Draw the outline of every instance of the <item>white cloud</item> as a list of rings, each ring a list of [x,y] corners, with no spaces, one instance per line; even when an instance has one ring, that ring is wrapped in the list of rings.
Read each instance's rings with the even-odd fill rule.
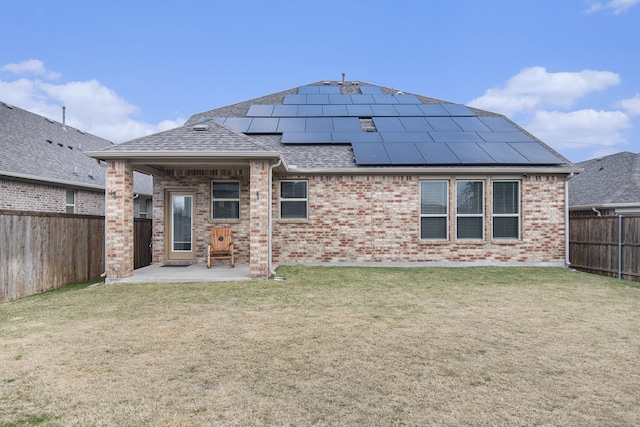
[[[630,8],[636,5],[640,0],[611,0],[605,3],[597,2],[592,4],[587,11],[587,13],[593,13],[605,10],[611,10],[615,14],[619,14],[628,12]]]
[[[570,112],[548,111],[537,111],[526,128],[540,139],[557,149],[570,148],[605,147],[627,142],[621,131],[631,127],[629,117],[622,111],[598,111],[591,109],[586,109]]]
[[[546,107],[570,107],[575,101],[591,92],[602,90],[620,83],[620,77],[615,73],[607,71],[585,70],[578,72],[564,72],[550,73],[543,67],[538,66],[523,69],[516,75],[510,78],[503,87],[488,89],[484,95],[469,102],[471,106],[510,115],[525,111],[530,111]]]
[[[0,66],[0,71],[6,71],[15,74],[21,75],[26,74],[30,74],[42,77],[48,79],[56,79],[60,77],[60,73],[50,71],[46,70],[42,61],[34,59],[29,59],[31,60],[26,60],[19,63],[15,63],[7,64],[1,67]]]
[[[66,106],[66,123],[71,126],[115,142],[121,142],[182,125],[186,119],[165,120],[157,124],[146,123],[132,118],[140,112],[138,107],[129,103],[121,96],[111,89],[94,80],[59,83],[43,81],[61,75],[47,70],[40,60],[30,60],[15,64],[10,64],[0,67],[0,71],[6,71],[23,77],[16,80],[0,80],[0,91],[3,101],[57,121],[62,121],[62,106]],[[39,75],[42,79],[30,77]]]
[[[618,106],[622,108],[630,115],[640,115],[640,94],[636,94],[633,98],[626,99],[621,101],[617,103],[617,107]]]

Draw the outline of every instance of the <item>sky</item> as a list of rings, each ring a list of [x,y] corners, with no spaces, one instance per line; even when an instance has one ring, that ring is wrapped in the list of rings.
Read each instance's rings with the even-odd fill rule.
[[[575,163],[623,151],[640,152],[640,0],[302,0],[180,0],[113,0],[97,2],[82,0],[0,0],[0,101],[61,121],[65,105],[67,124],[117,143],[182,125],[193,114],[320,81],[347,78],[504,114]]]

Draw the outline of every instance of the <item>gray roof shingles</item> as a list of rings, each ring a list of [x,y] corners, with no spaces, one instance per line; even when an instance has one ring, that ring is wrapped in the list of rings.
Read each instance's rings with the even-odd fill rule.
[[[112,142],[8,104],[0,102],[0,176],[19,176],[38,181],[46,182],[61,181],[78,187],[105,188],[105,165],[98,163],[95,159],[85,156],[83,152],[104,150],[114,146]],[[135,172],[135,192],[152,195],[152,177]]]
[[[571,207],[584,206],[600,206],[610,204],[634,204],[640,206],[640,154],[628,152],[623,152],[578,163],[577,165],[585,170],[569,180],[569,203]]]

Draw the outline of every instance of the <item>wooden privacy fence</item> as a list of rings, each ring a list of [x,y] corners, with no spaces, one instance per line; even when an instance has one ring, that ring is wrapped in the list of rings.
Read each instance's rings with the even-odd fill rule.
[[[639,261],[640,235],[640,216],[595,216],[591,217],[570,217],[569,231],[570,249],[569,256],[572,267],[593,273],[630,280],[640,281],[640,265]]]
[[[81,282],[97,278],[105,271],[104,260],[104,217],[97,216],[0,210],[0,302],[41,292],[69,284]],[[135,269],[151,263],[151,251],[149,246],[151,238],[151,219],[134,221],[134,263]]]

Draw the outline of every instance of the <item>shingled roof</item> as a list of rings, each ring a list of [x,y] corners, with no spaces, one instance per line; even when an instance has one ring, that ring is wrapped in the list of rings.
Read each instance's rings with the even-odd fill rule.
[[[202,153],[204,157],[211,157],[218,153],[247,153],[277,156],[283,160],[286,167],[297,170],[354,173],[365,170],[389,173],[400,170],[421,170],[473,168],[512,170],[531,170],[568,173],[578,168],[550,147],[502,115],[362,82],[322,81],[195,114],[181,127],[130,141],[97,153],[89,153],[93,157],[106,159],[137,158],[137,165],[150,158],[148,166],[162,169],[160,162],[150,157],[151,152],[161,156]],[[327,124],[331,128],[317,131],[310,128]],[[398,131],[393,126],[402,126]]]
[[[97,190],[105,190],[105,165],[85,155],[84,152],[105,150],[114,146],[112,142],[69,126],[5,103],[0,101],[0,177],[5,177],[50,183],[67,186]],[[150,176],[135,172],[135,192],[147,195],[152,195],[152,180]]]
[[[631,205],[640,206],[640,154],[628,152],[623,152],[578,163],[577,165],[585,170],[569,180],[569,201],[570,207],[600,207],[610,205]]]

